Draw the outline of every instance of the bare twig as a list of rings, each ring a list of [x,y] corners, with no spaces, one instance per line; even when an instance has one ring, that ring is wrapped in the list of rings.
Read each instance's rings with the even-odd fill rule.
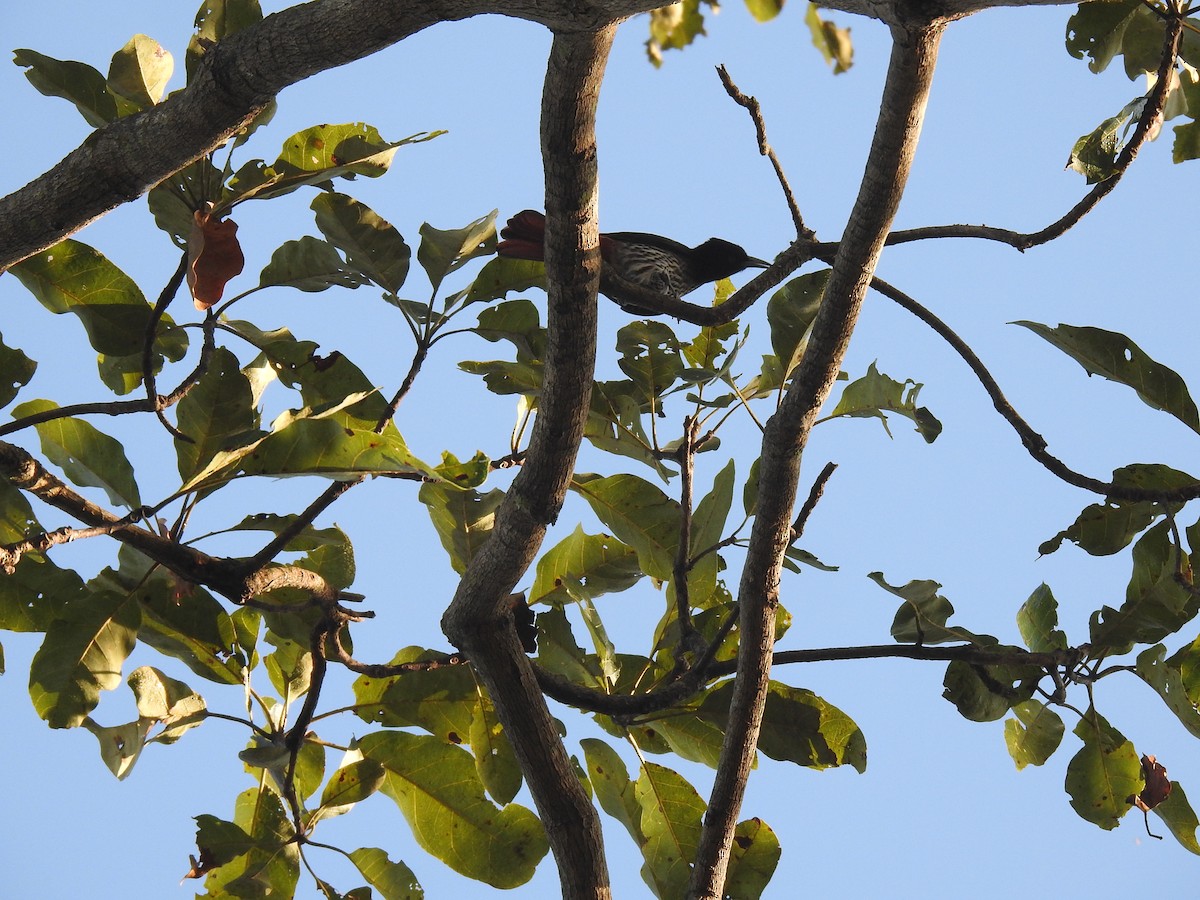
[[[988,395],[997,411],[1013,429],[1032,458],[1057,477],[1068,484],[1117,500],[1165,503],[1180,503],[1200,497],[1200,483],[1168,490],[1135,487],[1107,482],[1079,473],[1048,452],[1046,440],[1025,421],[1007,399],[990,372],[967,343],[936,315],[913,298],[879,278],[873,278],[871,287],[893,301],[928,325],[964,360]]]
[[[187,267],[189,254],[186,248],[182,254],[180,262],[160,294],[147,321],[143,345],[142,360],[142,371],[147,400],[153,404],[155,414],[165,429],[175,438],[190,443],[194,443],[193,439],[183,434],[166,418],[164,411],[164,398],[158,396],[153,361],[153,350],[159,323],[183,282]]]
[[[806,226],[793,192],[779,160],[766,137],[766,129],[759,102],[756,98],[744,94],[733,81],[724,65],[718,65],[716,69],[719,77],[727,93],[734,102],[746,109],[750,116],[755,127],[760,154],[767,157],[773,166],[792,217],[798,239],[807,241],[814,237],[813,231]]]
[[[807,521],[823,494],[827,482],[837,468],[837,464],[829,461],[823,468],[814,482],[807,498],[791,527],[790,535],[793,542],[799,539],[803,534]]]
[[[1161,59],[1154,84],[1145,96],[1145,104],[1133,133],[1115,161],[1113,174],[1098,183],[1073,207],[1059,219],[1037,232],[1025,233],[996,227],[963,225],[930,226],[893,232],[887,239],[888,245],[896,245],[914,241],[941,238],[977,238],[1004,243],[1022,251],[1047,243],[1059,237],[1076,224],[1116,187],[1145,144],[1157,130],[1171,88],[1173,71],[1184,27],[1184,20],[1177,8],[1168,13],[1159,12],[1166,21]]]

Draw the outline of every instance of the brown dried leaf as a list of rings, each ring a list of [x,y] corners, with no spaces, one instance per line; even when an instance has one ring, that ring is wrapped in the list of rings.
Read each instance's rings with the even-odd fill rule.
[[[188,258],[187,279],[197,310],[205,311],[220,300],[226,283],[242,271],[244,266],[244,257],[236,235],[238,225],[233,221],[213,217],[208,210],[196,210],[193,215],[193,225],[188,242]]]
[[[1172,786],[1164,766],[1157,762],[1155,755],[1143,755],[1141,759],[1142,769],[1145,780],[1145,788],[1133,801],[1136,806],[1144,812],[1147,812],[1166,800],[1171,792]]]

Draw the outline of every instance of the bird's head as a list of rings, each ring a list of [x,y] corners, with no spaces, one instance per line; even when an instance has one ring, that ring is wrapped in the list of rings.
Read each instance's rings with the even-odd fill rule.
[[[741,246],[719,238],[711,238],[695,248],[693,254],[694,263],[702,269],[702,274],[709,280],[714,281],[731,276],[748,268],[766,268],[770,264],[762,260],[749,256]]]

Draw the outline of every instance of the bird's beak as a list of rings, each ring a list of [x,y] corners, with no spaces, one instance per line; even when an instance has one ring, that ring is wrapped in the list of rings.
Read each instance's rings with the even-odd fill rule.
[[[747,261],[747,267],[768,268],[771,264],[760,259],[751,257]]]

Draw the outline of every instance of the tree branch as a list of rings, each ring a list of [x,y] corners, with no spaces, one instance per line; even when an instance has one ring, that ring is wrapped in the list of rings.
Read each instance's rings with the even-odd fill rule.
[[[782,557],[789,543],[801,457],[814,421],[836,378],[909,173],[916,148],[945,21],[926,21],[892,28],[894,42],[878,122],[859,194],[837,253],[822,303],[812,326],[811,341],[777,413],[767,422],[761,457],[759,503],[739,589],[741,612],[738,666],[725,739],[693,870],[688,897],[717,900],[721,897],[735,824],[753,761],[769,677]]]
[[[564,31],[594,28],[660,6],[661,0],[496,0],[314,0],[273,13],[256,26],[233,34],[209,49],[188,87],[147,111],[115,121],[97,130],[58,164],[26,186],[0,200],[0,271],[59,242],[115,207],[139,197],[157,183],[219,146],[250,122],[283,89],[320,72],[364,58],[437,23],[493,13],[531,20]]]
[[[555,520],[569,485],[588,412],[595,361],[599,272],[595,111],[605,64],[616,27],[610,25],[594,33],[556,33],[550,53],[542,101],[542,156],[545,169],[547,218],[545,256],[548,285],[548,316],[544,382],[525,460],[497,514],[492,534],[469,564],[453,600],[442,619],[443,629],[453,644],[467,654],[491,697],[538,809],[558,865],[562,895],[566,898],[608,898],[610,891],[598,814],[578,779],[514,627],[508,595],[534,558],[549,524]]]

